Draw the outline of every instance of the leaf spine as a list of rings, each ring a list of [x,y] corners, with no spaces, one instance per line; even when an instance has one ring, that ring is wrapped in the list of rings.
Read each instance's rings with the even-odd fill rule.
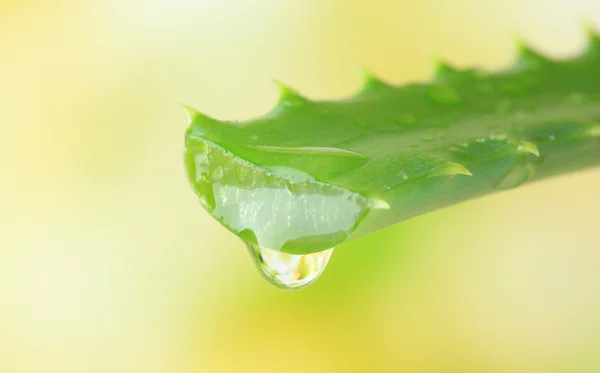
[[[552,63],[552,61],[540,53],[535,50],[526,43],[524,39],[519,36],[514,36],[513,40],[515,44],[517,55],[515,65],[527,67],[532,68],[539,67],[543,65],[547,65]]]
[[[472,174],[464,165],[457,163],[448,161],[441,170],[429,176],[440,176],[447,175],[451,176],[458,175],[472,176]]]
[[[373,87],[382,86],[386,86],[388,85],[371,72],[369,69],[363,67],[358,69],[360,75],[362,80],[362,86],[361,91],[363,91]]]
[[[219,121],[209,116],[198,111],[192,107],[184,104],[183,107],[186,113],[188,118],[189,124],[197,123],[201,125],[205,125],[211,123],[220,123]]]
[[[539,158],[540,154],[540,153],[536,145],[532,143],[527,141],[521,140],[518,145],[517,150],[520,153],[528,153],[534,155]]]
[[[600,33],[594,26],[591,22],[587,21],[583,21],[583,25],[584,31],[586,35],[587,41],[587,53],[600,53]]]
[[[296,90],[292,88],[278,80],[273,80],[279,91],[279,103],[289,106],[300,106],[305,103],[310,101],[304,97]]]
[[[434,58],[433,65],[434,63],[434,79],[444,79],[453,77],[459,75],[460,71],[450,64],[440,58]]]

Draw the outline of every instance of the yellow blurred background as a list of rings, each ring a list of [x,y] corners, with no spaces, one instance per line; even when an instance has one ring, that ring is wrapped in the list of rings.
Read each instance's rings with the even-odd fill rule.
[[[458,66],[480,65],[492,69],[507,65],[513,54],[511,36],[517,33],[551,56],[567,56],[580,50],[584,40],[579,21],[586,19],[600,27],[600,3],[596,0],[432,0],[416,1],[300,0],[99,0],[77,1],[0,0],[0,373],[176,372],[600,372],[600,169],[568,175],[428,214],[338,247],[322,278],[304,291],[289,293],[273,288],[260,277],[242,243],[204,213],[187,183],[182,162],[183,134],[187,122],[179,103],[192,105],[219,119],[243,119],[264,113],[274,104],[277,94],[271,78],[280,79],[314,99],[334,99],[352,94],[359,87],[358,67],[365,66],[392,83],[428,79],[432,56],[442,56]]]

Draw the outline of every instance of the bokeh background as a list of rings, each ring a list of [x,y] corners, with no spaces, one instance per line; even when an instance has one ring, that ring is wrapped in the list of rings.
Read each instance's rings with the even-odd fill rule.
[[[428,79],[432,56],[442,56],[458,66],[478,65],[491,69],[504,67],[513,57],[512,35],[519,34],[549,55],[561,57],[577,53],[583,46],[582,18],[600,26],[600,3],[596,0],[425,0],[421,1],[345,0],[99,0],[75,1],[0,0],[0,373],[178,372],[600,372],[600,170],[590,170],[538,183],[425,215],[338,247],[320,281],[303,291],[290,293],[273,288],[260,277],[242,243],[204,213],[187,183],[181,158],[186,118],[179,104],[186,102],[220,119],[243,119],[264,113],[276,102],[277,91],[271,80],[276,77],[316,100],[350,96],[360,85],[357,67],[365,66],[392,83]]]

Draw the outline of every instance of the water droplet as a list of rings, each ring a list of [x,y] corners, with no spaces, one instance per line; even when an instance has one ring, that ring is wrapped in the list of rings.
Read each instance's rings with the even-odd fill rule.
[[[418,120],[412,115],[408,114],[404,114],[394,119],[394,122],[402,126],[411,126],[409,127],[415,126],[418,122]]]
[[[315,253],[300,255],[291,254],[269,249],[259,247],[251,244],[247,244],[248,248],[253,259],[263,276],[273,285],[279,288],[287,290],[297,290],[309,285],[315,281],[324,271],[334,249],[333,248]]]
[[[391,186],[387,185],[384,185],[384,189],[389,190],[391,189]]]
[[[409,177],[408,176],[404,171],[400,171],[399,170],[398,175],[402,181],[404,181],[408,180]]]
[[[490,135],[490,139],[493,140],[505,140],[508,138],[507,134],[500,132],[495,132]]]
[[[252,134],[248,137],[252,140],[257,140],[259,138],[256,134]]]
[[[478,143],[485,143],[486,141],[487,140],[483,137],[479,137],[478,139],[477,137],[475,141]]]
[[[530,159],[528,154],[524,154],[518,158],[515,164],[503,178],[497,183],[495,187],[499,189],[510,189],[515,188],[527,182],[534,176],[535,172],[535,165]]]
[[[435,85],[427,87],[427,96],[433,101],[440,104],[455,105],[461,102],[461,98],[459,94],[455,90],[450,87],[442,85]]]

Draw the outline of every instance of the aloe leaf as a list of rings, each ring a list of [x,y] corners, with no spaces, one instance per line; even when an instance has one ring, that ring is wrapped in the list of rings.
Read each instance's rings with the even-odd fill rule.
[[[294,254],[317,252],[417,215],[500,190],[514,188],[527,182],[600,164],[600,37],[589,28],[587,49],[576,57],[560,61],[546,58],[519,41],[517,62],[505,70],[490,73],[477,69],[459,70],[440,60],[431,82],[393,86],[364,71],[364,85],[358,94],[342,101],[313,101],[279,82],[280,101],[272,111],[263,116],[249,121],[229,122],[213,119],[188,107],[190,124],[185,136],[185,162],[190,181],[204,208],[227,228],[250,244]]]

